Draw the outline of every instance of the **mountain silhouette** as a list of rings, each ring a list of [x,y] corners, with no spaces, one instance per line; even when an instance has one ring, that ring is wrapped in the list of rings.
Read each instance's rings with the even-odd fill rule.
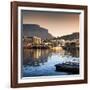
[[[74,32],[74,33],[66,35],[59,37],[59,39],[70,40],[79,39],[79,32]]]
[[[45,28],[40,26],[41,25],[35,24],[23,24],[23,36],[27,36],[30,37],[35,36],[39,37],[44,40],[47,39],[52,39],[53,37],[49,32],[48,34],[48,29]]]

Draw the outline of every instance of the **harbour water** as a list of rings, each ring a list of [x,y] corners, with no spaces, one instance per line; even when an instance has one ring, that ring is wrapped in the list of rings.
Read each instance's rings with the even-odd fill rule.
[[[66,51],[62,49],[61,50],[57,50],[43,49],[24,49],[23,54],[22,69],[22,77],[27,77],[42,76],[50,76],[55,75],[53,76],[58,75],[70,75],[71,73],[59,71],[58,73],[56,70],[55,65],[59,63],[63,63],[67,61],[70,61],[75,60],[79,62],[79,50],[75,50],[68,52],[70,51]]]

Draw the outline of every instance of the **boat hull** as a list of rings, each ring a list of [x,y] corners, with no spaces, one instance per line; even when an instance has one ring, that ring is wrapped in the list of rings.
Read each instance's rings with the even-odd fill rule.
[[[79,66],[77,65],[73,65],[75,66],[71,65],[61,64],[56,64],[55,67],[56,67],[56,71],[68,72],[69,73],[75,74],[79,74]]]

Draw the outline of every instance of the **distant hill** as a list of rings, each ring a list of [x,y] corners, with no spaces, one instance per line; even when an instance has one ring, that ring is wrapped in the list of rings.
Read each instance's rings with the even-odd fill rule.
[[[46,39],[50,39],[54,37],[49,33],[48,34],[48,29],[44,28],[37,24],[23,24],[23,35],[26,36],[31,36],[29,37],[35,36],[39,37],[44,40]]]
[[[58,39],[70,40],[79,39],[79,32],[77,32],[67,35],[62,36],[57,38]]]

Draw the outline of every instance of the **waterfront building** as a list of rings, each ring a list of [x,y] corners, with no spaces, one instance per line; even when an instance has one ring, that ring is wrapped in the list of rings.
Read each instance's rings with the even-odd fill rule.
[[[40,38],[36,36],[32,37],[33,41],[32,39],[33,43],[34,44],[41,44],[41,40],[42,42],[41,38]]]
[[[35,45],[36,43],[36,45],[41,44],[41,40],[42,42],[41,38],[35,36],[31,37],[24,36],[23,38],[23,42],[24,46],[28,46],[29,44],[29,46],[33,44]]]

